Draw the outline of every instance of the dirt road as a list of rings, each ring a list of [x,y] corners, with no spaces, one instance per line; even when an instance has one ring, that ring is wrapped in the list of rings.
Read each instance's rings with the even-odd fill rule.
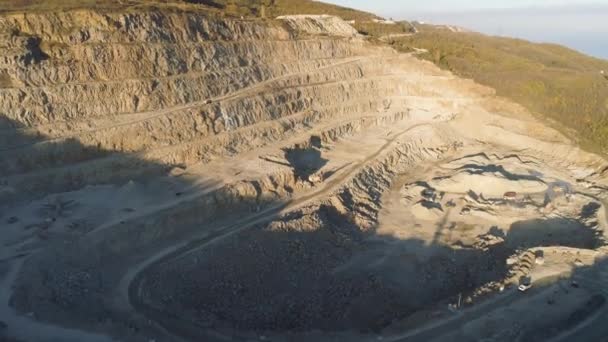
[[[279,204],[239,220],[231,225],[219,228],[212,233],[203,237],[191,239],[187,242],[181,241],[152,256],[145,261],[130,268],[121,281],[121,286],[119,290],[121,298],[127,301],[134,310],[141,313],[149,319],[158,321],[164,315],[149,307],[140,299],[142,281],[147,270],[167,262],[184,257],[190,253],[210,246],[221,241],[226,238],[258,224],[270,222],[281,213],[291,211],[308,204],[312,201],[327,195],[336,190],[358,171],[398,142],[400,138],[409,132],[420,127],[429,125],[429,123],[419,123],[412,126],[388,139],[386,143],[374,153],[359,162],[353,164],[329,178],[327,182],[323,184],[321,188],[285,203]]]

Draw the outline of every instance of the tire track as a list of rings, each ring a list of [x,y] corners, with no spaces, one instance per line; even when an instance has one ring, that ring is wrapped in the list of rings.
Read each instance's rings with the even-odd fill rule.
[[[201,237],[179,242],[150,257],[143,262],[130,268],[120,282],[118,293],[124,306],[138,312],[148,319],[154,321],[162,326],[162,315],[154,309],[147,306],[140,298],[142,290],[142,283],[145,279],[145,272],[161,264],[185,257],[189,254],[202,248],[206,248],[240,232],[262,223],[267,223],[282,213],[294,210],[307,205],[314,201],[331,193],[337,189],[365,166],[395,145],[399,139],[411,131],[423,126],[433,126],[429,123],[419,123],[412,126],[388,139],[386,143],[375,152],[364,159],[351,165],[342,172],[336,175],[319,189],[287,202],[273,206],[253,215],[243,218],[232,224],[215,229],[211,234]]]

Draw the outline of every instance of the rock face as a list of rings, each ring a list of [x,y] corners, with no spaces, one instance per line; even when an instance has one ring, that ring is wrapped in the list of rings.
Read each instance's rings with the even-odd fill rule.
[[[311,34],[321,35],[319,34],[346,37],[354,37],[358,35],[358,32],[351,26],[339,18],[334,16],[326,15],[290,15],[288,16],[280,16],[276,18],[285,22],[290,28],[296,31]]]
[[[542,125],[517,106],[494,97],[494,91],[440,70],[432,64],[362,40],[347,23],[330,16],[287,16],[272,21],[226,18],[202,10],[165,6],[116,11],[83,9],[60,12],[7,13],[0,15],[0,217],[2,226],[0,258],[8,265],[0,270],[0,313],[7,335],[21,340],[102,341],[190,340],[194,341],[241,340],[270,336],[274,340],[365,340],[413,314],[451,302],[462,295],[484,293],[510,275],[506,258],[525,248],[556,243],[592,250],[604,244],[605,160],[574,148],[564,136]],[[500,199],[505,190],[523,193],[516,202]],[[555,219],[528,220],[545,212]],[[556,185],[569,191],[547,195]],[[559,239],[544,232],[558,227]],[[512,227],[496,227],[510,221]]]
[[[77,188],[85,184],[126,179],[139,171],[126,154],[139,154],[138,160],[153,160],[159,165],[188,164],[208,159],[214,154],[221,154],[222,143],[212,141],[214,137],[223,136],[236,148],[247,148],[248,143],[231,132],[265,122],[269,124],[281,119],[288,121],[280,134],[287,135],[302,123],[320,117],[316,110],[335,101],[336,92],[322,95],[316,87],[295,88],[300,83],[320,83],[339,78],[362,77],[364,70],[379,70],[369,59],[361,59],[362,43],[335,38],[292,40],[293,32],[274,25],[218,19],[199,13],[150,12],[133,14],[73,11],[65,13],[35,14],[14,14],[1,17],[2,45],[0,72],[3,81],[0,96],[2,161],[0,175],[11,178],[10,183],[19,189],[40,190]],[[336,19],[324,18],[331,30]],[[336,115],[338,107],[321,115]],[[78,163],[77,167],[66,170],[65,166]],[[39,174],[33,179],[27,176],[35,172]]]

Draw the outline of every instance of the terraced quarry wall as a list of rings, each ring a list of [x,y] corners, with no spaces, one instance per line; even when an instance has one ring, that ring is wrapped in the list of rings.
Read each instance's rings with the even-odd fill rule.
[[[221,143],[244,149],[243,139],[233,132],[246,127],[268,123],[264,128],[282,136],[270,122],[282,119],[284,131],[293,130],[296,125],[318,118],[310,98],[320,91],[312,87],[296,88],[304,72],[313,71],[304,81],[310,84],[327,83],[344,78],[362,78],[363,68],[376,68],[368,61],[358,64],[357,51],[361,46],[337,39],[314,39],[291,41],[289,31],[257,24],[217,21],[197,15],[152,13],[140,15],[99,14],[87,12],[76,12],[62,15],[21,17],[17,15],[4,19],[3,27],[15,34],[5,38],[16,54],[12,58],[17,67],[6,68],[7,87],[2,90],[3,132],[3,176],[21,175],[17,183],[29,172],[45,170],[44,186],[70,187],[68,178],[86,178],[87,182],[106,181],[111,167],[114,177],[128,178],[133,169],[125,154],[136,155],[137,160],[153,160],[160,165],[187,164],[210,157],[213,153],[224,154]],[[29,56],[43,47],[46,60],[29,60]],[[318,108],[334,99],[325,97],[316,99]],[[94,29],[78,27],[91,22],[100,22]],[[76,162],[80,166],[66,171],[59,168]],[[18,45],[25,40],[33,41],[36,47]],[[37,187],[39,182],[27,179],[28,187]],[[340,86],[334,82],[325,87]]]
[[[290,341],[333,340],[366,341],[370,339],[421,340],[459,336],[475,338],[485,330],[457,331],[442,323],[439,329],[410,330],[422,326],[420,317],[448,318],[450,305],[462,298],[472,309],[471,324],[487,324],[472,302],[491,296],[531,274],[541,279],[557,274],[604,271],[594,263],[605,255],[607,162],[579,149],[563,136],[534,119],[521,107],[495,97],[493,90],[459,78],[413,56],[368,43],[337,17],[305,16],[266,21],[219,18],[206,11],[149,8],[137,11],[70,10],[62,12],[6,13],[0,16],[0,123],[0,217],[3,227],[0,275],[0,334],[23,341],[94,341],[265,340]],[[529,335],[540,325],[567,318],[570,310],[593,295],[596,287],[589,285],[553,315],[519,329]],[[540,248],[552,268],[535,270],[527,261]],[[518,305],[511,292],[502,302]],[[509,336],[497,328],[495,336]]]

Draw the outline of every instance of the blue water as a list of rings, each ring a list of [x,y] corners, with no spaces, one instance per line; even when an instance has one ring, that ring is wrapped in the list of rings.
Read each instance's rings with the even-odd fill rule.
[[[520,38],[538,42],[556,43],[579,51],[589,55],[608,60],[608,4],[599,6],[581,6],[549,8],[542,9],[537,8],[502,10],[485,10],[465,12],[440,12],[420,14],[403,15],[406,19],[421,20],[435,24],[452,24],[487,34]]]
[[[557,43],[571,48],[592,56],[608,60],[608,32],[604,33],[590,33],[573,35],[566,32],[564,33],[548,34],[542,37],[529,37],[529,39],[536,41],[545,41]]]
[[[591,56],[608,60],[608,32],[595,32],[573,33],[567,30],[556,30],[549,32],[527,32],[515,29],[511,29],[509,33],[501,35],[525,39],[536,42],[549,43],[553,43],[565,46]],[[484,32],[484,33],[495,34],[495,32]]]

